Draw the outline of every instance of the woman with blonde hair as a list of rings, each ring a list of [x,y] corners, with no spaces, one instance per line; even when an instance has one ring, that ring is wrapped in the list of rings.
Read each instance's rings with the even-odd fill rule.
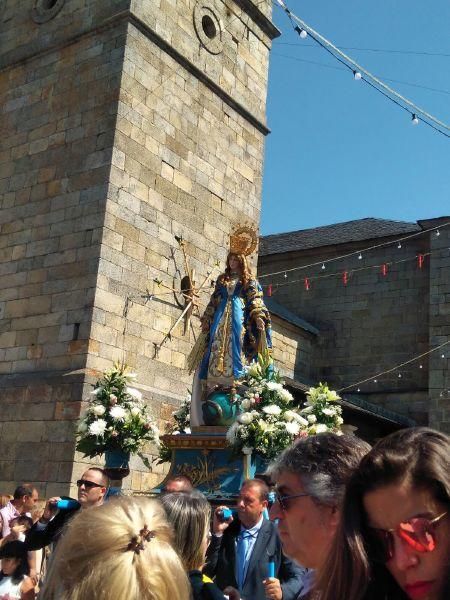
[[[340,526],[326,564],[320,575],[317,585],[317,597],[323,600],[448,600],[450,596],[450,438],[446,434],[426,428],[412,428],[396,432],[379,441],[363,459],[347,485]]]
[[[162,496],[161,501],[168,518],[174,529],[175,535],[174,545],[182,560],[190,581],[194,600],[224,600],[225,596],[219,588],[207,577],[201,574],[205,563],[205,558],[210,536],[210,529],[211,508],[205,497],[200,492],[194,491],[190,493],[179,492],[171,493]],[[230,600],[239,599],[239,593],[232,587],[224,591],[229,595]]]
[[[106,504],[79,512],[69,523],[59,543],[40,597],[43,600],[169,600],[187,600],[191,597],[189,583],[180,560],[172,545],[173,535],[162,508],[157,501],[145,498],[120,498],[109,500]]]

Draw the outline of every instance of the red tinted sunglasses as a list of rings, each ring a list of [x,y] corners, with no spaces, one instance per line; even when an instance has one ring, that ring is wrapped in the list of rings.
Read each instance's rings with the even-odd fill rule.
[[[400,523],[396,528],[387,530],[374,528],[370,528],[373,534],[373,549],[374,559],[384,562],[388,561],[394,557],[394,533],[413,550],[421,553],[432,552],[436,547],[436,539],[435,530],[439,522],[449,513],[445,512],[432,519],[421,517],[415,517]]]

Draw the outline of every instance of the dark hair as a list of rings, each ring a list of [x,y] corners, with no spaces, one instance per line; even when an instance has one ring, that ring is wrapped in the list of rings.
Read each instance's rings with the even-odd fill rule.
[[[268,472],[270,476],[276,480],[281,473],[285,471],[298,475],[306,492],[318,503],[330,506],[340,506],[344,497],[346,483],[364,456],[370,449],[370,444],[353,435],[339,435],[327,432],[299,439],[296,443],[285,450],[276,461],[269,466]]]
[[[7,558],[12,558],[21,560],[11,576],[12,582],[17,585],[22,580],[24,576],[29,574],[29,569],[26,543],[16,540],[5,543],[0,549],[0,559]],[[5,576],[2,570],[0,571],[0,582]]]
[[[33,525],[33,519],[30,517],[24,514],[23,514],[13,518],[10,522],[10,527],[12,524],[23,525],[27,526],[27,529],[30,529]]]
[[[246,487],[253,487],[258,488],[260,499],[262,501],[268,501],[269,488],[266,483],[262,479],[258,478],[248,479],[242,483],[241,490]]]
[[[15,490],[13,496],[14,500],[16,500],[20,499],[24,496],[28,496],[31,497],[35,489],[32,485],[28,484],[20,484]]]
[[[165,491],[167,487],[168,484],[172,482],[178,482],[182,483],[185,489],[181,491],[189,492],[193,490],[193,483],[191,479],[186,475],[182,474],[178,474],[176,475],[170,476],[164,483],[163,491]]]
[[[410,482],[413,488],[428,490],[438,502],[450,507],[450,438],[443,433],[426,428],[412,428],[398,431],[379,441],[370,452],[365,456],[349,481],[343,505],[341,521],[330,553],[317,585],[321,600],[333,600],[338,597],[348,600],[365,600],[383,598],[389,600],[407,598],[395,582],[384,565],[377,565],[371,558],[366,514],[364,508],[363,499],[367,493],[389,485],[400,484],[406,480]],[[447,585],[442,598],[450,598],[449,577],[447,574]]]
[[[110,484],[110,480],[106,470],[105,470],[99,467],[93,466],[91,467],[90,467],[84,471],[85,473],[88,471],[95,471],[99,472],[102,476],[102,482],[101,482],[104,487],[108,488]]]

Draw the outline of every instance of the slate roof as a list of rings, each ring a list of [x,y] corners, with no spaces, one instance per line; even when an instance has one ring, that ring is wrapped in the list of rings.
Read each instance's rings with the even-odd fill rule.
[[[261,237],[259,251],[260,256],[317,248],[327,246],[393,236],[400,236],[422,230],[422,228],[418,223],[369,218],[362,219],[313,228],[265,236]]]
[[[290,311],[285,307],[277,302],[271,297],[265,297],[264,300],[266,306],[271,314],[273,314],[298,327],[303,329],[315,335],[319,335],[319,330],[315,327],[306,321],[296,315]]]

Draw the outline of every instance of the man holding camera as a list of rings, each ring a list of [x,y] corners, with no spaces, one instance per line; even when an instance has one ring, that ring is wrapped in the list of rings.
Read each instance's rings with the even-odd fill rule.
[[[104,498],[109,485],[108,477],[103,469],[96,467],[92,467],[83,473],[82,477],[77,481],[78,493],[78,502],[71,499],[64,499],[60,497],[52,497],[47,502],[42,516],[27,533],[26,542],[29,550],[36,550],[57,542],[62,532],[65,525],[68,521],[77,511],[103,504]]]
[[[263,481],[255,479],[245,481],[241,488],[237,503],[237,518],[229,515],[227,507],[221,506],[215,510],[213,524],[213,535],[207,554],[207,562],[204,572],[211,577],[215,577],[215,582],[223,591],[228,585],[240,590],[241,597],[245,600],[294,600],[302,586],[303,569],[297,566],[283,555],[275,524],[264,518],[263,514],[268,505],[268,487]]]

